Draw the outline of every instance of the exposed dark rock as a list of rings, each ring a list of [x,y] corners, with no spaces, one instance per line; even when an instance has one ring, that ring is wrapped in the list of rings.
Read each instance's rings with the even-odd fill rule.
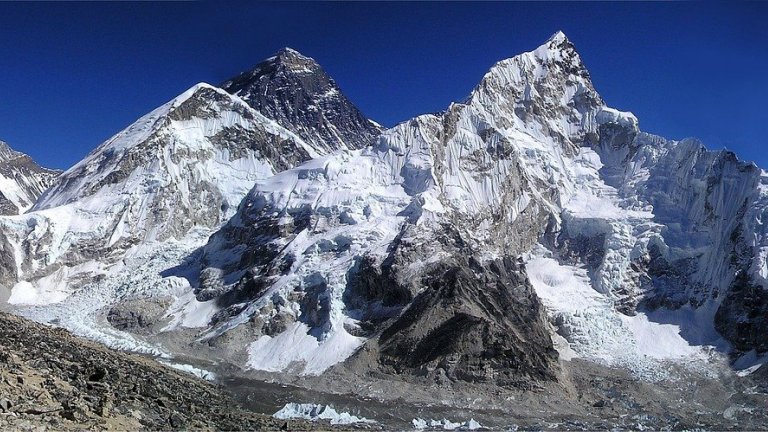
[[[742,353],[752,350],[762,353],[768,352],[768,304],[768,290],[751,282],[743,272],[738,274],[730,288],[727,292],[715,316],[715,326],[719,333],[731,342],[738,352]]]
[[[510,257],[484,262],[479,261],[458,232],[446,224],[435,240],[453,252],[447,257],[427,266],[417,275],[404,273],[412,260],[420,255],[419,246],[401,238],[394,242],[389,258],[378,267],[371,258],[363,258],[349,279],[348,296],[344,298],[351,315],[363,323],[361,330],[371,335],[379,334],[368,345],[379,351],[375,357],[380,370],[386,373],[428,377],[436,381],[461,381],[493,384],[501,386],[529,388],[537,382],[555,380],[558,372],[557,355],[550,337],[544,308],[529,282],[522,262]],[[370,358],[369,349],[364,349],[347,361],[368,363]]]
[[[142,333],[151,330],[153,326],[159,323],[170,304],[170,300],[160,298],[156,298],[151,300],[143,299],[124,300],[111,308],[107,313],[106,320],[114,327],[120,330],[136,333]]]
[[[365,147],[372,144],[382,130],[366,118],[341,92],[337,85],[313,59],[306,57],[291,49],[285,48],[272,57],[254,67],[251,71],[245,72],[221,85],[223,89],[242,98],[255,109],[298,135],[319,150],[326,152],[346,148],[353,149]]]
[[[494,383],[501,386],[528,386],[535,381],[556,379],[557,353],[554,349],[548,332],[544,310],[527,279],[523,264],[509,257],[483,264],[470,257],[455,256],[452,260],[440,263],[428,270],[420,282],[424,289],[411,303],[398,319],[383,331],[379,339],[382,366],[396,373],[434,373],[441,368],[450,380]]]

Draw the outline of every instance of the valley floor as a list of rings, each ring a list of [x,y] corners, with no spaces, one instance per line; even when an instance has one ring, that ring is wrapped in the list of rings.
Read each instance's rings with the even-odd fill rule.
[[[563,372],[562,382],[541,385],[525,390],[461,383],[436,383],[409,377],[361,376],[338,368],[321,377],[296,379],[292,385],[269,384],[263,381],[266,377],[224,375],[221,382],[250,408],[263,412],[273,412],[285,403],[296,402],[329,405],[339,411],[378,421],[389,429],[413,429],[415,419],[445,419],[453,423],[463,423],[472,419],[488,429],[499,430],[764,430],[768,429],[768,413],[763,409],[768,403],[768,394],[764,385],[750,377],[739,377],[725,368],[719,376],[700,374],[683,367],[670,365],[669,379],[653,382],[636,379],[627,371],[575,359],[562,362]],[[337,394],[321,393],[307,388],[338,392]]]
[[[196,351],[197,357],[178,357],[169,361],[199,376],[210,371],[219,387],[171,369],[145,357],[117,352],[72,336],[66,331],[32,322],[0,312],[0,342],[3,368],[0,374],[0,428],[25,429],[170,429],[277,429],[286,423],[270,416],[289,403],[328,405],[337,411],[378,422],[346,425],[360,428],[409,429],[435,421],[436,427],[468,425],[470,420],[489,429],[530,429],[589,430],[593,429],[756,430],[768,429],[768,388],[760,373],[740,377],[723,362],[704,371],[669,362],[665,379],[654,381],[639,379],[628,370],[613,368],[576,358],[561,362],[561,381],[519,390],[459,382],[430,382],[420,377],[371,375],[350,365],[333,368],[320,377],[259,373],[198,357],[206,350]],[[327,428],[330,424],[290,420],[290,429]],[[177,353],[178,345],[168,348]]]

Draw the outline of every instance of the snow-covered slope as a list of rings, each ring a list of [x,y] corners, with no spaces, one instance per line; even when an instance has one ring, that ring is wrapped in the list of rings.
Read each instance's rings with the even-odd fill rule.
[[[709,152],[693,140],[670,141],[640,132],[634,115],[607,107],[595,90],[583,62],[566,36],[559,32],[539,48],[493,65],[464,104],[453,104],[441,115],[424,115],[389,129],[372,148],[335,153],[258,182],[229,223],[206,245],[196,300],[217,305],[206,340],[237,333],[237,342],[253,341],[246,349],[249,367],[270,371],[295,369],[316,374],[351,356],[360,345],[369,346],[351,359],[398,371],[423,368],[452,378],[510,383],[518,379],[551,377],[555,372],[546,325],[537,313],[541,306],[532,289],[543,298],[560,352],[646,372],[660,362],[706,353],[696,346],[727,347],[714,328],[740,349],[765,351],[765,338],[733,329],[764,326],[766,302],[761,290],[766,276],[765,173],[725,152]],[[506,355],[477,360],[478,354],[504,342],[496,334],[514,334]],[[514,374],[500,366],[515,348],[522,348]],[[514,257],[525,255],[533,289],[524,268],[512,264]],[[737,292],[747,289],[753,294],[748,305]],[[584,309],[565,297],[584,296]],[[500,292],[488,287],[502,283],[513,285]],[[477,367],[487,371],[479,378]]]
[[[28,210],[53,181],[60,172],[41,167],[27,155],[13,150],[4,142],[0,140],[0,214],[11,215],[23,213]]]
[[[0,219],[5,249],[3,284],[12,289],[10,303],[48,303],[60,301],[84,283],[110,276],[108,268],[137,250],[150,247],[158,242],[182,240],[192,229],[214,229],[231,216],[253,182],[316,156],[315,150],[293,134],[255,111],[240,99],[207,84],[199,84],[138,120],[97,148],[83,160],[62,174],[25,215]]]
[[[340,149],[356,149],[365,147],[373,143],[382,129],[378,124],[368,119],[347,99],[333,79],[327,75],[320,65],[313,59],[305,56],[289,48],[284,48],[275,55],[258,64],[251,70],[243,73],[221,85],[223,89],[242,98],[255,109],[298,135],[324,154]]]

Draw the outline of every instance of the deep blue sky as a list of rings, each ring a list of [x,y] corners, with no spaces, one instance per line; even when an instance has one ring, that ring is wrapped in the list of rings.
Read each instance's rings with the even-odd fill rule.
[[[425,112],[438,111],[466,95],[494,62],[535,48],[561,28],[575,44],[592,75],[595,86],[610,106],[636,113],[644,130],[673,138],[696,136],[713,149],[726,147],[768,169],[768,154],[764,147],[768,131],[768,3],[326,3],[213,3],[0,3],[0,138],[49,167],[68,168],[101,142],[147,112],[200,81],[216,84],[250,67],[285,45],[315,58],[335,78],[349,98],[370,117],[388,126]]]

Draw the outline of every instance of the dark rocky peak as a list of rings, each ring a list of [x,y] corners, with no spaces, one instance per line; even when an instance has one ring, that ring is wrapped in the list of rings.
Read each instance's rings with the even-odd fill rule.
[[[45,172],[55,176],[62,171],[45,168],[40,166],[27,154],[17,151],[12,148],[4,141],[0,140],[0,163],[4,163],[13,162],[19,165],[27,165],[36,171]]]
[[[322,154],[342,149],[355,149],[365,147],[373,143],[381,131],[379,126],[365,117],[344,95],[337,84],[322,68],[315,60],[289,48],[283,48],[276,55],[265,60],[257,65],[251,70],[223,83],[220,87],[229,92],[244,99],[250,106],[298,135]]]
[[[293,49],[288,47],[285,47],[278,51],[273,59],[273,63],[281,66],[295,73],[323,73],[322,69],[316,61],[310,57],[305,56]]]

